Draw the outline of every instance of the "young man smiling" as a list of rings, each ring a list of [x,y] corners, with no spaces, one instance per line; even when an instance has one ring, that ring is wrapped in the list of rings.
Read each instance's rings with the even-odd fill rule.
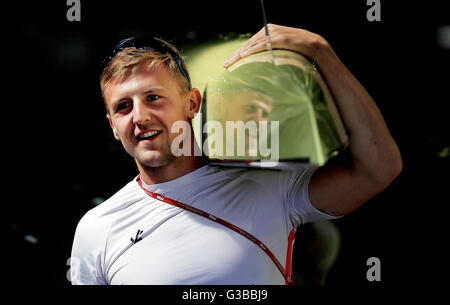
[[[123,41],[106,61],[101,83],[108,119],[116,139],[121,141],[126,151],[136,160],[139,175],[109,199],[86,214],[78,224],[72,249],[71,276],[73,284],[292,284],[291,265],[292,247],[296,228],[307,222],[334,218],[347,214],[387,187],[401,171],[402,165],[400,153],[385,124],[381,114],[368,93],[343,65],[325,39],[315,34],[300,29],[269,25],[273,48],[296,51],[314,60],[320,68],[334,96],[349,135],[349,160],[332,160],[323,167],[281,172],[216,168],[203,163],[202,158],[194,155],[175,157],[171,151],[171,142],[182,133],[171,130],[174,123],[181,121],[190,122],[200,107],[201,96],[197,89],[191,88],[189,76],[179,53],[166,43],[159,40],[130,39]],[[265,49],[266,41],[263,28],[239,48],[225,63],[225,68],[243,57]],[[191,129],[189,135],[194,139]]]
[[[183,155],[176,158],[171,151],[172,140],[180,134],[171,132],[172,125],[178,121],[190,121],[199,110],[201,99],[200,93],[196,88],[190,90],[187,86],[188,78],[173,76],[180,73],[178,66],[169,67],[161,62],[168,59],[146,50],[126,49],[117,55],[114,62],[106,67],[102,79],[102,90],[105,103],[108,112],[107,117],[114,133],[116,139],[121,141],[126,151],[135,159],[143,180],[151,184],[165,182],[187,174],[201,166],[201,158],[192,158]],[[134,61],[130,64],[127,59],[132,57]]]

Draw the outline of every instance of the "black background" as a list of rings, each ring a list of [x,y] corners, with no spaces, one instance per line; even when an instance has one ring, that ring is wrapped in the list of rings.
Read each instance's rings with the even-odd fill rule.
[[[4,8],[3,14],[7,21],[4,27],[3,54],[3,128],[4,194],[2,205],[2,227],[6,234],[3,252],[6,256],[4,273],[10,284],[69,285],[66,274],[76,224],[85,212],[93,206],[92,199],[96,197],[108,198],[136,175],[137,171],[132,161],[113,138],[106,119],[99,88],[99,67],[103,56],[117,41],[134,34],[151,33],[180,45],[211,39],[222,33],[256,33],[263,25],[259,1],[101,1],[91,2],[81,0],[81,22],[68,22],[66,2],[24,1]],[[447,219],[449,199],[449,158],[440,157],[439,152],[450,146],[448,121],[449,113],[449,50],[440,47],[435,36],[439,26],[450,24],[450,17],[442,2],[381,1],[381,22],[370,22],[365,18],[368,7],[365,0],[341,1],[265,1],[266,15],[270,23],[302,28],[318,33],[328,40],[340,58],[373,96],[402,152],[405,169],[391,186],[358,210],[335,222],[342,235],[341,251],[327,281],[328,285],[371,285],[366,278],[366,260],[373,255],[381,260],[382,284],[391,285],[415,284],[442,284],[448,271],[447,244]],[[30,234],[37,238],[37,244],[27,242],[23,237]]]

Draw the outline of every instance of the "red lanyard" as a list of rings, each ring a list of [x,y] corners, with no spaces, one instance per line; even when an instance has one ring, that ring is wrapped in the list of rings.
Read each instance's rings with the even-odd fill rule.
[[[286,271],[271,251],[260,241],[249,233],[242,229],[232,224],[213,215],[199,209],[190,206],[169,198],[152,192],[144,188],[142,184],[142,181],[139,174],[136,180],[145,193],[153,198],[172,205],[189,211],[213,221],[219,223],[232,230],[242,235],[247,238],[253,242],[265,252],[271,259],[282,274],[284,278],[287,285],[295,285],[295,283],[291,276]]]

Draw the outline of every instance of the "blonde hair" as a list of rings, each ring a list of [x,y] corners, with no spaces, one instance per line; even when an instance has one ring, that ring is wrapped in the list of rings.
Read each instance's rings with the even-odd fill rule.
[[[102,72],[100,83],[102,96],[106,106],[104,91],[106,87],[111,81],[119,79],[123,80],[132,75],[135,69],[134,68],[147,63],[147,71],[163,63],[166,67],[174,79],[178,82],[181,95],[186,94],[189,90],[188,82],[180,70],[175,59],[168,53],[161,53],[157,51],[145,49],[138,49],[134,47],[128,47],[117,53],[107,64]],[[191,81],[181,53],[172,45],[161,39],[156,39],[167,45],[177,54],[180,59],[181,65],[189,82]]]

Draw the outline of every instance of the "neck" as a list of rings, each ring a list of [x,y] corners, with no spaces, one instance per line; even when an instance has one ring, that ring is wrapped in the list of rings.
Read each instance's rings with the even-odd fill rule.
[[[202,157],[193,156],[189,157],[185,156],[182,156],[177,158],[169,164],[159,167],[150,167],[138,162],[137,164],[141,178],[147,185],[157,184],[167,182],[175,179],[185,175],[205,165],[205,163]]]

